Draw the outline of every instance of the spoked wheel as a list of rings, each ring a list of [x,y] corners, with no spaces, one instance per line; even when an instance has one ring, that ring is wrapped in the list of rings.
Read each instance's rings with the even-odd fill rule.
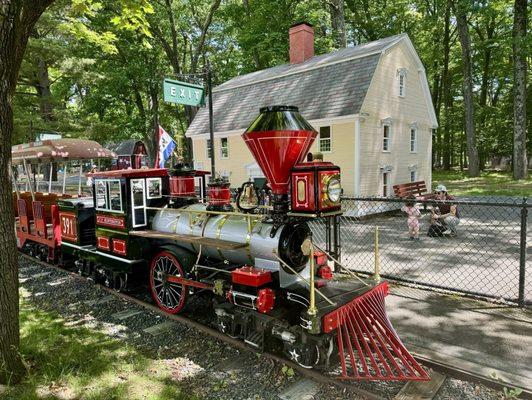
[[[184,271],[174,255],[166,251],[162,251],[155,256],[152,260],[150,270],[150,285],[153,299],[162,310],[172,314],[178,314],[186,304],[187,291],[187,287],[181,283],[177,282],[175,278],[184,277]]]

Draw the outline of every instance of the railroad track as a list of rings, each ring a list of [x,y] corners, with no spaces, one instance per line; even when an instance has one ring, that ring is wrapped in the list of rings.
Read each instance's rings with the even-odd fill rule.
[[[499,382],[470,374],[457,367],[442,364],[420,357],[413,355],[419,362],[432,369],[431,374],[432,380],[428,382],[407,382],[393,398],[399,400],[417,399],[422,400],[432,400],[445,380],[447,375],[458,379],[478,382],[498,390],[503,390],[503,385]],[[104,291],[116,297],[137,305],[168,320],[177,322],[227,344],[237,349],[247,352],[256,353],[249,347],[243,342],[223,334],[213,328],[193,319],[182,316],[169,314],[161,310],[156,306],[142,299],[104,286],[91,281],[91,283],[98,286]],[[271,360],[282,363],[296,371],[304,378],[326,385],[334,385],[348,390],[368,399],[375,400],[383,400],[389,398],[359,387],[355,383],[336,379],[314,370],[306,369],[293,362],[275,354],[264,352],[262,356]],[[68,275],[83,281],[90,281],[86,278],[76,273],[60,267],[40,260],[23,253],[19,252],[20,256],[32,262]]]

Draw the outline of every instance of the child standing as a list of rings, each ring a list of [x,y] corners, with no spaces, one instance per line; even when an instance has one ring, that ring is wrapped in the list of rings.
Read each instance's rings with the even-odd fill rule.
[[[404,206],[400,209],[408,215],[407,223],[409,230],[410,240],[419,240],[419,232],[420,224],[419,219],[421,215],[420,211],[418,207],[415,203],[415,198],[412,197],[408,199]]]

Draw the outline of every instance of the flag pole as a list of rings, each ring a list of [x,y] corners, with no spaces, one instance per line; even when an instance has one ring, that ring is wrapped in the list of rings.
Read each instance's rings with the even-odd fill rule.
[[[153,168],[159,168],[159,157],[160,147],[159,149],[160,143],[160,127],[161,126],[157,125],[157,132],[156,136],[157,138],[156,143],[155,154],[155,160]]]
[[[215,179],[215,167],[214,134],[213,107],[212,88],[212,75],[209,61],[207,63],[207,79],[209,110],[209,120],[210,136],[211,170],[211,179]]]

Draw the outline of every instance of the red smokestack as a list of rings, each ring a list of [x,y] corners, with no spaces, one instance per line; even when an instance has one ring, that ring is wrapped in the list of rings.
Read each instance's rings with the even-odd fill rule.
[[[312,145],[317,133],[299,113],[298,108],[293,106],[272,106],[260,108],[260,114],[243,135],[244,140],[271,185],[274,194],[288,194],[290,170],[295,164],[302,161]]]
[[[244,140],[269,182],[274,196],[273,201],[274,215],[283,216],[288,212],[288,198],[290,171],[295,164],[302,161],[309,150],[317,134],[310,124],[300,115],[297,107],[291,106],[273,106],[260,108],[260,114],[242,136]]]

